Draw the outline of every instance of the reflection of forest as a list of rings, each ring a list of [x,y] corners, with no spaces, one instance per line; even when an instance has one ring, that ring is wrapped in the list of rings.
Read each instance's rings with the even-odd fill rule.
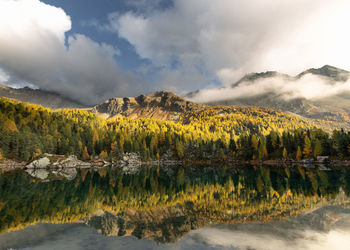
[[[51,172],[45,181],[33,178],[24,171],[9,172],[0,174],[0,231],[4,232],[40,222],[48,222],[59,223],[77,221],[89,216],[99,210],[108,211],[109,215],[131,214],[135,220],[137,214],[145,225],[147,220],[143,213],[148,215],[154,221],[158,213],[150,214],[150,211],[168,211],[169,216],[161,221],[168,221],[170,216],[180,214],[189,218],[191,222],[196,221],[203,221],[196,226],[201,226],[205,222],[217,222],[234,223],[238,222],[279,220],[286,218],[322,204],[331,203],[342,203],[350,194],[350,170],[324,171],[299,167],[294,168],[245,166],[240,168],[208,167],[185,168],[179,167],[150,167],[142,169],[136,174],[132,175],[123,174],[120,169],[110,168],[98,170],[90,169],[79,169],[75,179],[69,180],[62,178],[58,179]],[[172,207],[182,211],[169,210]]]

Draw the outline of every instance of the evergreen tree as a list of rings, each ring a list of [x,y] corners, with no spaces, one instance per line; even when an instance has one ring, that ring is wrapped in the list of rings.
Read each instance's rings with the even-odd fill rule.
[[[306,157],[310,157],[312,153],[312,149],[311,142],[308,136],[305,136],[304,142],[303,155]]]
[[[82,156],[83,160],[89,160],[90,159],[90,155],[89,154],[86,146],[85,146],[83,151],[83,155]]]
[[[287,150],[284,146],[283,150],[282,155],[284,159],[287,159],[288,153],[287,155]]]
[[[300,147],[301,146],[298,146],[296,156],[296,160],[299,161],[300,161],[302,157],[302,153]]]
[[[322,154],[322,146],[320,141],[318,140],[316,140],[314,147],[314,149],[313,154],[315,158],[320,155]]]

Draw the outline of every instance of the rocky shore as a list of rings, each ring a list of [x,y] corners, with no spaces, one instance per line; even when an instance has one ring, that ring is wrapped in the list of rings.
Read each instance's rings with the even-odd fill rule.
[[[300,165],[306,167],[317,167],[324,170],[327,170],[332,167],[346,167],[350,166],[350,161],[346,160],[331,160],[324,156],[316,159],[306,159],[298,161],[282,159],[272,160],[249,160],[245,161],[232,159],[219,160],[211,159],[193,159],[175,160],[171,153],[165,154],[160,160],[148,161],[143,161],[138,153],[125,153],[121,158],[121,159],[115,162],[110,162],[102,159],[98,159],[88,162],[79,160],[75,155],[66,156],[62,155],[45,154],[28,163],[26,162],[19,162],[12,160],[2,160],[0,163],[0,169],[3,171],[9,171],[19,169],[31,170],[46,169],[56,170],[58,169],[81,168],[88,168],[93,167],[98,168],[110,166],[114,166],[122,168],[123,172],[126,174],[132,174],[138,172],[141,166],[145,165],[152,166],[156,165],[161,166],[172,166],[181,165],[185,166],[198,165],[224,165],[222,164],[231,165],[266,165],[285,166],[287,167]]]

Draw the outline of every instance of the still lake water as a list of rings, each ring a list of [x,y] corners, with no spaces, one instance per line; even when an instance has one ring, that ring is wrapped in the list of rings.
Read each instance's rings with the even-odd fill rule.
[[[350,249],[350,170],[318,168],[249,166],[233,167],[181,167],[158,167],[135,168],[73,169],[53,171],[42,170],[34,171],[16,171],[0,173],[0,249],[175,249]]]

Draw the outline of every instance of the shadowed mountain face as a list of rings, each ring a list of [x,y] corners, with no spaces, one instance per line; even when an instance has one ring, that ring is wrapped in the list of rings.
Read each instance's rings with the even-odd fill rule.
[[[16,99],[20,101],[27,102],[34,104],[42,105],[42,106],[55,109],[62,108],[81,108],[86,107],[78,102],[62,96],[56,93],[37,89],[32,89],[28,87],[17,89],[5,86],[0,84],[0,96]]]
[[[288,75],[272,71],[260,73],[253,73],[249,74],[230,86],[223,89],[228,92],[231,91],[232,97],[228,95],[224,98],[220,96],[203,101],[207,99],[199,96],[204,93],[201,90],[188,94],[187,97],[195,101],[200,100],[200,102],[212,105],[237,105],[267,107],[297,114],[308,118],[325,120],[348,123],[350,112],[350,93],[345,86],[350,76],[350,72],[327,65],[321,68],[307,70],[293,77]],[[239,92],[249,85],[252,90],[255,83],[257,89],[260,88],[255,94],[249,93],[249,95]],[[312,97],[308,98],[295,94],[303,90],[304,85],[306,90],[310,92]],[[319,87],[325,90],[320,97],[312,94],[318,91],[317,87],[318,79],[320,83]],[[332,94],[328,92],[338,89],[340,84],[344,85],[342,90]],[[281,87],[287,87],[291,92],[282,91],[274,85]],[[312,88],[306,86],[310,81],[317,84]],[[260,84],[263,80],[264,84]]]

